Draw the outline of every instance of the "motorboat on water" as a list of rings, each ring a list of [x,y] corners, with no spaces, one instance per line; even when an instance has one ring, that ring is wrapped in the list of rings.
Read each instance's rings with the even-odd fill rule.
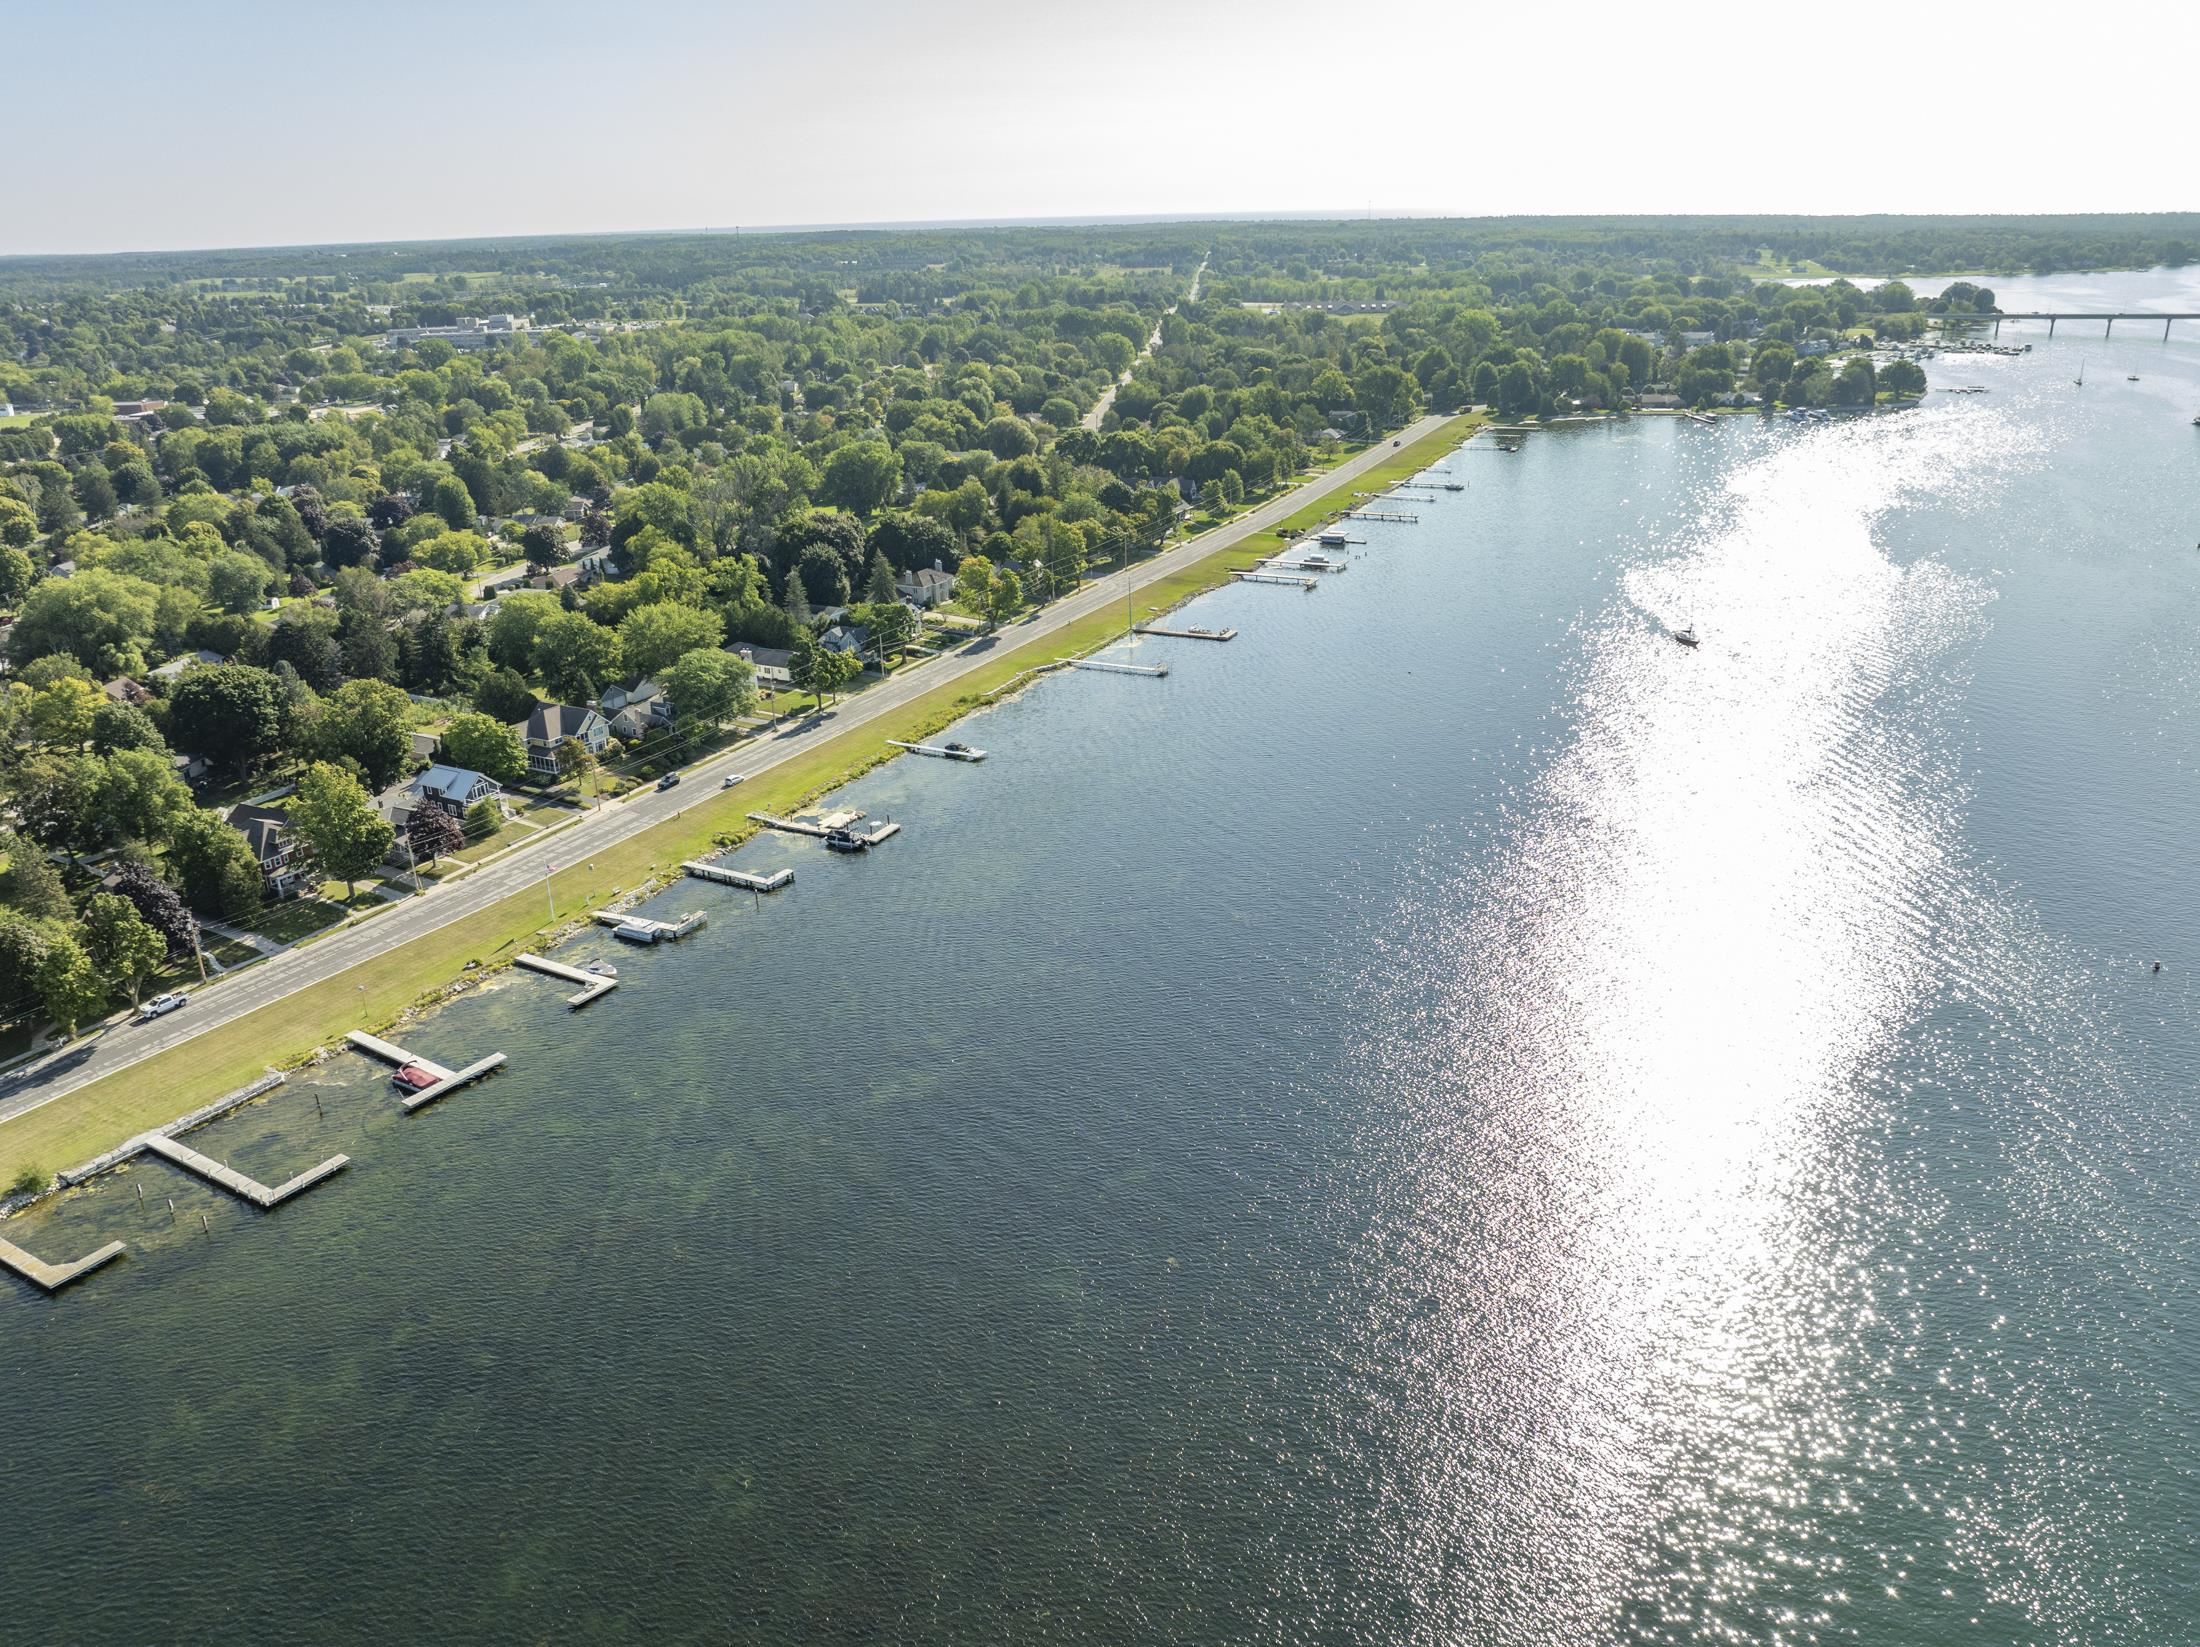
[[[403,1091],[416,1092],[423,1091],[437,1084],[438,1076],[416,1064],[407,1063],[399,1066],[391,1075],[391,1084]]]
[[[869,843],[861,837],[844,828],[837,828],[827,832],[822,839],[828,850],[845,853],[860,853],[867,850]]]
[[[1466,488],[1465,483],[1459,482],[1445,482],[1442,489],[1448,492],[1463,492]]]
[[[600,959],[588,963],[583,970],[595,976],[613,978],[618,976],[617,966]]]

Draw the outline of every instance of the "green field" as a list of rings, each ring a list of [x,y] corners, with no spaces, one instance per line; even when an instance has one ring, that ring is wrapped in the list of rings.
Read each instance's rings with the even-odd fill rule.
[[[491,969],[565,929],[547,924],[541,892],[530,889],[4,1124],[0,1124],[0,1182],[31,1165],[50,1174],[256,1079],[264,1070],[297,1062],[350,1029],[380,1026],[443,993],[470,962]],[[979,706],[993,693],[1036,665],[1089,652],[1121,634],[1123,618],[1112,606],[1041,640],[1007,644],[983,667],[912,702],[892,718],[833,738],[752,781],[559,872],[554,885],[562,909],[574,916],[671,873],[678,863],[755,834],[746,812],[791,813],[892,757],[885,740],[923,741]],[[1160,612],[1223,583],[1246,550],[1230,545],[1139,591],[1143,606]],[[1484,420],[1472,415],[1453,419],[1348,486],[1371,490],[1414,473],[1451,451]],[[1339,507],[1334,490],[1291,517],[1325,518]]]

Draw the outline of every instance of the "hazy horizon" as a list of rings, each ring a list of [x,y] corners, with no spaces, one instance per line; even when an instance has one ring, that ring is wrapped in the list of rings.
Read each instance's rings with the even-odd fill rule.
[[[1001,0],[958,0],[918,11],[853,0],[826,31],[757,4],[674,0],[618,32],[570,0],[447,7],[389,0],[368,14],[302,11],[243,0],[180,11],[133,0],[98,0],[10,19],[20,64],[99,62],[102,90],[90,119],[80,75],[20,72],[10,113],[18,141],[67,133],[69,164],[24,169],[0,227],[0,256],[73,255],[714,230],[1359,217],[2115,212],[2177,209],[2186,184],[2179,53],[2139,53],[2114,64],[2115,166],[2003,91],[1991,34],[1949,32],[1962,64],[1938,65],[1934,46],[1832,45],[1804,22],[1716,3],[1684,39],[1657,16],[1603,4],[1569,14],[1562,50],[1535,17],[1460,13],[1430,0],[1399,0],[1373,19],[1300,0],[1165,5],[1145,0],[1041,20]],[[2181,27],[2181,12],[2143,0],[2118,37]],[[2082,75],[2061,101],[2097,102]]]

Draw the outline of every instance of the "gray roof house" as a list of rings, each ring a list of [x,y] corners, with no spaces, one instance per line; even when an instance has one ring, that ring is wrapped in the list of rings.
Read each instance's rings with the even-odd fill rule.
[[[610,723],[594,708],[562,704],[539,705],[526,721],[522,730],[531,776],[553,781],[559,776],[557,750],[569,738],[578,742],[592,754],[601,754],[611,738]]]
[[[454,816],[462,816],[473,804],[501,795],[501,786],[480,772],[437,763],[414,778],[410,787],[413,793],[425,801],[433,802]]]
[[[927,567],[900,574],[895,581],[896,592],[909,604],[928,609],[944,604],[954,596],[955,578],[939,567]]]
[[[291,829],[286,808],[239,803],[226,814],[226,821],[244,835],[260,866],[266,895],[279,900],[297,896],[311,884],[309,846]]]
[[[644,679],[631,686],[615,686],[605,693],[600,701],[601,712],[608,718],[615,733],[622,738],[630,740],[642,737],[652,730],[670,725],[673,719],[673,707],[659,685],[652,680]]]

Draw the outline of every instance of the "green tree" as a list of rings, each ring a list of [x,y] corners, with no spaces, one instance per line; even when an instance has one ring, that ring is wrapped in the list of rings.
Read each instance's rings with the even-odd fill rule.
[[[446,474],[437,478],[429,489],[425,503],[426,510],[441,517],[453,531],[471,532],[478,523],[478,514],[473,497],[463,481],[454,474]]]
[[[518,783],[526,774],[526,755],[518,727],[487,714],[467,712],[453,716],[441,737],[441,758],[450,765],[480,772],[502,785]]]
[[[323,871],[346,882],[346,902],[353,896],[357,879],[371,871],[388,853],[394,841],[394,828],[376,812],[366,791],[349,772],[323,760],[309,766],[288,806],[291,824],[311,845]]]
[[[835,651],[818,644],[815,638],[806,633],[799,637],[791,652],[788,668],[791,683],[796,689],[813,693],[821,710],[829,695],[835,694],[861,671],[861,663],[853,655]]]
[[[86,906],[83,923],[85,939],[94,958],[107,973],[124,984],[134,1008],[138,1003],[144,979],[158,970],[167,957],[167,943],[127,899],[105,892],[94,894]]]
[[[757,699],[753,668],[747,661],[714,647],[689,651],[663,670],[661,680],[667,697],[682,720],[711,728],[755,710]]]
[[[278,576],[267,563],[256,555],[234,550],[225,550],[215,555],[207,569],[207,590],[209,598],[224,611],[241,614],[259,609]]]
[[[866,582],[866,599],[874,605],[896,602],[897,598],[893,568],[883,553],[874,550],[870,561]]]
[[[1017,573],[1004,568],[996,571],[988,587],[985,610],[988,620],[995,628],[1012,617],[1024,607],[1025,599],[1023,584]]]
[[[190,669],[179,679],[170,696],[169,733],[176,746],[218,764],[231,766],[241,776],[278,745],[284,726],[284,703],[270,672],[244,665],[227,664]]]
[[[411,755],[410,730],[413,707],[402,689],[381,680],[348,680],[324,701],[314,735],[318,751],[326,760],[355,762],[376,788],[388,785],[405,767]]]
[[[558,597],[546,592],[524,592],[505,596],[487,626],[487,649],[492,660],[502,669],[523,673],[534,667],[534,650],[536,638],[544,624],[562,610]]]
[[[1908,359],[1895,359],[1879,370],[1877,376],[1878,386],[1896,396],[1909,397],[1923,394],[1927,385],[1927,378],[1921,367]]]
[[[545,620],[536,636],[533,661],[537,673],[553,696],[570,702],[593,703],[603,686],[622,678],[622,656],[619,633],[603,627],[581,612],[560,612]]]
[[[973,554],[963,558],[957,572],[956,589],[958,598],[964,606],[981,615],[989,611],[991,589],[997,574],[992,561],[985,555]]]
[[[494,720],[507,725],[527,719],[539,701],[519,671],[500,667],[485,674],[474,690],[473,699],[477,709]],[[531,658],[533,636],[530,632],[526,657]]]
[[[95,965],[74,936],[63,929],[49,933],[47,943],[32,975],[44,1011],[62,1029],[66,1037],[74,1038],[82,1021],[101,1015],[107,1009],[109,992]]]
[[[619,623],[617,634],[625,669],[638,676],[655,676],[678,659],[700,649],[717,647],[724,637],[724,621],[713,611],[664,602],[640,606],[629,612]]]
[[[869,516],[894,498],[901,483],[901,459],[884,440],[865,440],[840,447],[827,458],[820,475],[818,494],[821,500],[859,516]]]
[[[0,831],[0,853],[5,855],[5,869],[0,871],[0,900],[25,915],[40,919],[67,919],[74,914],[60,875],[41,848],[13,831]]]
[[[68,653],[101,678],[143,673],[159,610],[159,589],[143,580],[98,568],[87,568],[68,578],[50,578],[37,584],[27,595],[9,641],[10,655],[19,666],[48,653]]]
[[[200,913],[231,921],[249,920],[261,910],[264,884],[260,868],[244,835],[212,809],[195,808],[170,822],[167,863],[189,905]]]
[[[173,819],[193,805],[188,787],[176,776],[171,760],[164,752],[142,749],[123,749],[106,756],[96,790],[96,814],[103,836],[150,842],[163,840]]]

